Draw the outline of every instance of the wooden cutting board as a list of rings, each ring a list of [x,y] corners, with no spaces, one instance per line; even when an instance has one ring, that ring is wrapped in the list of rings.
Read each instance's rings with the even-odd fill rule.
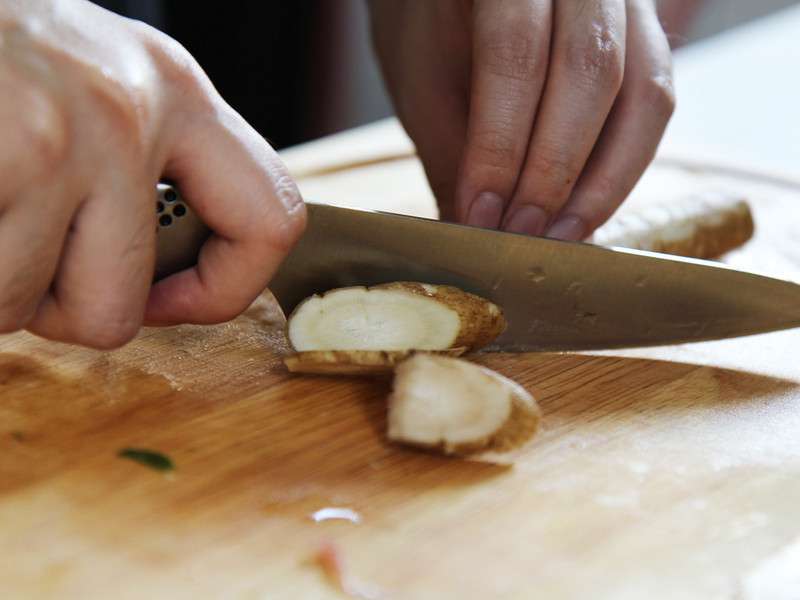
[[[277,357],[284,348],[282,317],[267,293],[240,318],[226,325],[148,330],[123,350],[103,353],[44,342],[22,333],[0,338],[0,598],[340,598],[313,559],[321,544],[333,542],[344,559],[346,573],[392,598],[726,598],[800,599],[800,331],[656,350],[554,355],[484,355],[479,361],[519,381],[537,396],[545,413],[543,433],[518,453],[503,460],[453,460],[389,445],[384,441],[386,381],[289,377]],[[418,164],[403,155],[405,141],[391,123],[318,143],[286,153],[306,192],[334,202],[360,204],[391,199],[395,209],[424,214],[433,210]],[[646,199],[722,187],[752,200],[757,224],[756,239],[726,259],[744,268],[800,279],[800,187],[690,166],[662,163],[653,167],[635,193]],[[171,457],[177,469],[166,475],[116,456],[123,447],[153,448]],[[362,520],[315,522],[310,515],[324,507],[352,508]],[[341,171],[332,162],[386,157],[387,148],[397,149],[396,158]]]

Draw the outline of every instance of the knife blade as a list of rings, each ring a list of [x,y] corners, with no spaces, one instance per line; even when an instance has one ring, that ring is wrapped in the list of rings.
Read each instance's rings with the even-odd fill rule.
[[[268,285],[287,316],[306,297],[338,287],[405,281],[452,285],[487,298],[502,308],[509,323],[506,331],[490,349],[505,351],[574,351],[662,345],[728,338],[800,327],[800,285],[733,269],[722,264],[640,251],[526,236],[407,216],[308,203],[308,228]],[[170,224],[174,229],[159,233],[157,274],[160,278],[191,263],[207,233],[199,220],[194,217]],[[182,201],[173,188],[160,186],[159,193]]]
[[[269,285],[287,315],[305,297],[337,287],[385,283],[401,280],[453,285],[491,300],[503,309],[509,326],[491,349],[509,351],[567,351],[662,345],[718,339],[800,327],[800,285],[736,270],[721,264],[639,251],[539,238],[440,222],[428,219],[310,204],[308,229]]]

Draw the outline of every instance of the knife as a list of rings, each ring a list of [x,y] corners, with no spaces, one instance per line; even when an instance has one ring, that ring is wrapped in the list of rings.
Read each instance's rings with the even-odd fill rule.
[[[649,252],[534,237],[447,223],[428,219],[308,203],[308,230],[284,261],[268,287],[287,315],[306,297],[338,287],[405,281],[452,285],[491,300],[503,309],[509,327],[489,350],[510,351],[571,351],[666,345],[728,338],[800,327],[800,285],[739,270],[718,263]],[[156,280],[193,265],[209,230],[188,206],[174,186],[159,183],[157,205],[159,225]]]

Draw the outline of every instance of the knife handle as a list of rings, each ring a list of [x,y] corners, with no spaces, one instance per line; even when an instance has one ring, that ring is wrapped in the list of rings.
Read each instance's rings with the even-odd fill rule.
[[[162,182],[157,185],[156,194],[157,238],[156,266],[154,276],[155,282],[196,264],[201,247],[212,232],[191,208],[174,185]]]

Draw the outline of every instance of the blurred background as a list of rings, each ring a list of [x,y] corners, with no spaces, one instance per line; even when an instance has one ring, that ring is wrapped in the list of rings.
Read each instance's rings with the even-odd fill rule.
[[[304,0],[292,2],[250,0],[232,3],[169,2],[165,0],[97,0],[98,4],[125,15],[144,20],[166,32],[184,44],[197,59],[225,98],[278,149],[382,118],[393,113],[370,48],[366,0]],[[800,2],[795,0],[661,0],[662,20],[674,47],[689,47],[718,33]]]

